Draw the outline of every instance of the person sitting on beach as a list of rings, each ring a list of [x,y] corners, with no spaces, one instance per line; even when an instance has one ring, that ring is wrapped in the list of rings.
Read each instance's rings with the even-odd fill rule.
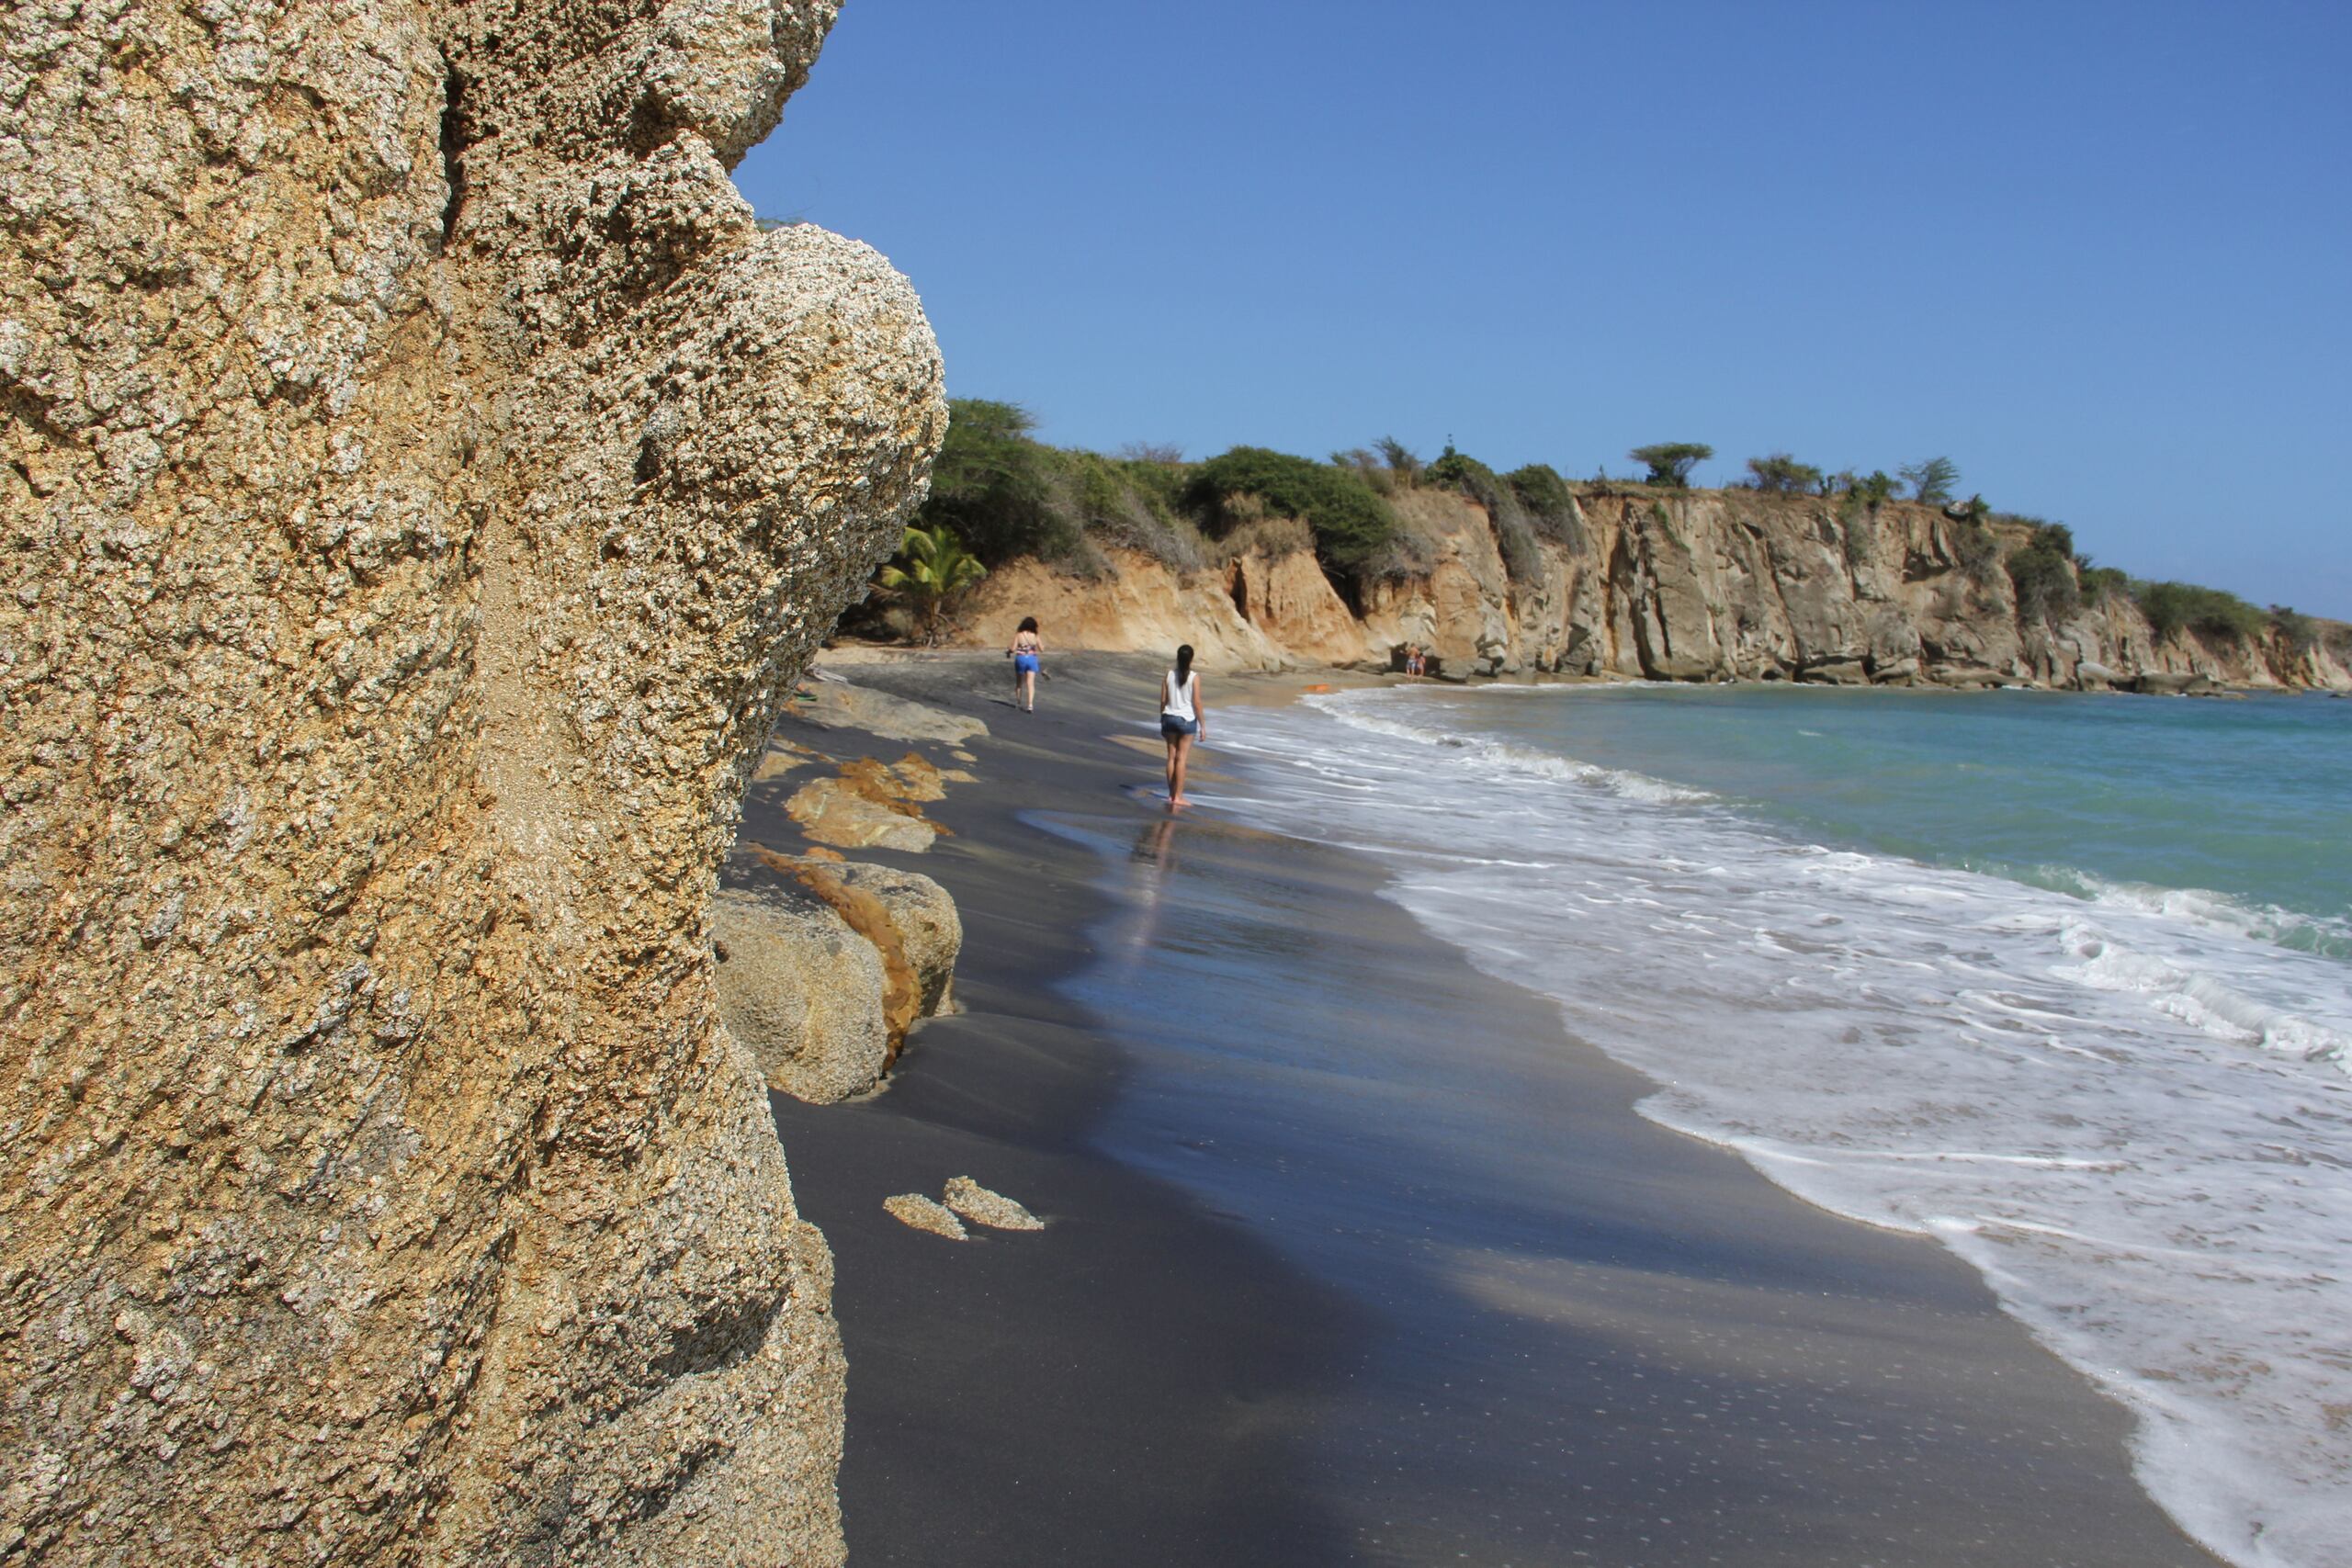
[[[1025,616],[1021,622],[1008,651],[1013,660],[1015,680],[1014,695],[1015,705],[1034,713],[1035,683],[1041,667],[1042,641],[1035,616]]]
[[[1192,744],[1205,736],[1199,676],[1192,668],[1194,649],[1189,644],[1178,648],[1174,668],[1164,675],[1160,695],[1160,729],[1167,747],[1167,775],[1169,804],[1170,810],[1190,805],[1183,793],[1186,765]]]

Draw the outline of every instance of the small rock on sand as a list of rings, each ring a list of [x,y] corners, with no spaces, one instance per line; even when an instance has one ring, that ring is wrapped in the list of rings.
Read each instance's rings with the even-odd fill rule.
[[[1044,1223],[1019,1202],[978,1184],[967,1175],[949,1179],[944,1194],[945,1207],[968,1221],[1000,1229],[1032,1231],[1045,1229]]]
[[[934,1200],[918,1193],[894,1195],[884,1200],[884,1209],[907,1225],[959,1241],[967,1239],[969,1234],[956,1213]]]

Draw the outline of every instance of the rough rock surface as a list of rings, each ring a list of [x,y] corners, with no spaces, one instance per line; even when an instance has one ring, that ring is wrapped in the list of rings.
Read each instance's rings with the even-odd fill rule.
[[[720,1013],[734,1039],[747,1050],[769,1088],[814,1103],[833,1103],[873,1088],[888,1065],[891,1042],[885,1013],[886,972],[881,953],[827,903],[797,886],[770,885],[758,890],[724,889],[712,900],[711,918]]]
[[[936,881],[919,874],[871,863],[851,863],[830,868],[846,891],[872,899],[893,930],[898,953],[910,970],[913,1017],[933,1017],[952,1007],[952,983],[962,940],[961,919],[951,897]]]
[[[979,1185],[968,1176],[957,1176],[948,1180],[943,1196],[944,1205],[968,1222],[1001,1229],[1033,1231],[1045,1229],[1044,1223],[1017,1201]]]
[[[762,234],[726,171],[775,121],[833,18],[830,0],[83,0],[0,16],[0,1536],[30,1562],[834,1562],[842,1369],[822,1239],[797,1218],[758,1081],[718,1022],[705,911],[745,779],[793,672],[898,535],[944,423],[936,349],[914,296],[871,250],[804,226]]]
[[[766,898],[766,909],[791,913],[784,905],[812,899],[820,902],[875,950],[883,971],[882,1005],[888,1059],[895,1058],[913,1023],[950,1008],[954,967],[961,944],[961,920],[945,888],[920,874],[817,853],[791,857],[752,844],[744,847],[738,868]],[[776,874],[760,878],[751,866]]]

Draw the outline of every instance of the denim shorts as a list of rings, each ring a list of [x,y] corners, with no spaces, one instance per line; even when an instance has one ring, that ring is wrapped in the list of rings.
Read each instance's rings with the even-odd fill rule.
[[[1014,657],[1014,666],[1017,673],[1035,673],[1040,669],[1039,656],[1033,653],[1017,653]]]
[[[1199,725],[1197,720],[1182,718],[1172,714],[1163,713],[1160,721],[1160,728],[1163,737],[1171,739],[1181,737],[1190,737],[1198,735]]]

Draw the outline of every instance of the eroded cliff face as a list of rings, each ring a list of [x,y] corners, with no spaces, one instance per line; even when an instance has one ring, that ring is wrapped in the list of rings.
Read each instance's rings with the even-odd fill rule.
[[[1486,510],[1453,493],[1418,490],[1395,498],[1419,564],[1363,585],[1353,612],[1327,583],[1321,599],[1298,588],[1281,597],[1250,590],[1260,579],[1320,574],[1310,553],[1248,557],[1213,571],[1180,575],[1145,558],[1115,554],[1110,579],[1067,579],[1026,560],[987,580],[961,619],[967,637],[984,643],[1023,614],[1039,614],[1052,637],[1078,646],[1150,649],[1191,640],[1215,666],[1250,669],[1351,661],[1355,640],[1333,629],[1332,615],[1350,615],[1372,658],[1411,642],[1436,655],[1451,673],[1544,671],[1678,681],[1789,680],[1853,684],[2036,684],[2092,690],[2135,683],[2168,689],[2198,677],[2229,686],[2352,688],[2352,674],[2323,646],[2208,641],[2186,631],[2160,639],[2127,597],[2092,598],[2056,622],[2021,614],[2002,558],[2023,531],[1973,524],[1930,506],[1893,501],[1878,506],[1744,491],[1666,491],[1633,487],[1582,495],[1568,539],[1541,539],[1513,575]]]
[[[2246,686],[2352,684],[2324,649],[2301,655],[2272,642],[2211,644],[2188,632],[2158,639],[2134,604],[2120,595],[2091,599],[2056,621],[2021,613],[2002,558],[2025,538],[2023,529],[1977,525],[1931,506],[1891,501],[1873,509],[1840,501],[1730,491],[1588,495],[1578,502],[1585,551],[1543,547],[1547,570],[1565,574],[1582,610],[1570,615],[1572,649],[1554,666],[1523,637],[1510,660],[1525,666],[1679,680],[1792,679],[1845,683],[1981,683],[2013,681],[2095,689],[2153,675],[2201,675],[2218,683]]]
[[[898,536],[944,423],[936,349],[915,297],[872,251],[805,227],[763,236],[726,175],[802,79],[834,14],[821,0],[483,0],[471,4],[96,0],[8,13],[0,87],[14,123],[1,146],[0,388],[7,398],[0,628],[0,1548],[39,1562],[833,1562],[842,1372],[823,1241],[797,1217],[758,1081],[717,1020],[706,912],[748,767],[796,669]]]

